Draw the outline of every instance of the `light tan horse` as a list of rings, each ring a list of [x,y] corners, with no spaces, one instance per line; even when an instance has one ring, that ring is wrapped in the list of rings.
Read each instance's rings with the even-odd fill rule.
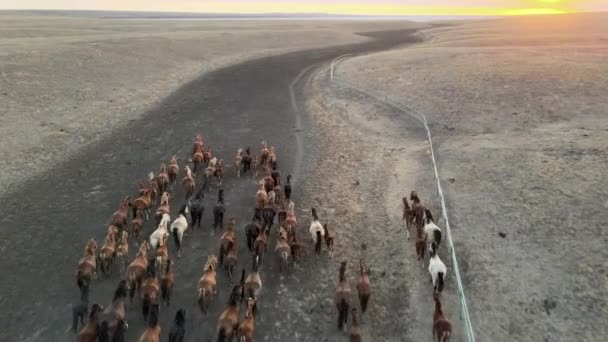
[[[240,315],[240,311],[239,307],[238,300],[240,293],[240,285],[235,285],[232,290],[230,298],[228,307],[222,313],[218,321],[217,327],[218,333],[218,341],[230,341],[234,338],[237,333],[239,322]]]
[[[89,286],[92,279],[96,277],[96,268],[97,270],[96,255],[97,245],[94,239],[90,239],[87,243],[85,247],[84,255],[79,262],[77,268],[76,277],[78,287],[82,291]]]
[[[198,295],[197,297],[199,306],[203,314],[206,314],[209,302],[212,300],[216,293],[217,280],[216,278],[217,260],[217,256],[209,256],[204,266],[203,274],[198,283]]]
[[[179,174],[179,170],[180,170],[177,160],[177,156],[175,155],[173,156],[172,156],[170,164],[168,169],[168,173],[170,184],[173,185],[176,181]]]
[[[111,225],[124,229],[127,228],[128,223],[127,222],[128,215],[130,203],[130,196],[126,196],[121,202],[119,209],[115,212],[114,212],[112,216]]]
[[[240,178],[241,169],[241,165],[243,156],[243,149],[241,148],[240,147],[237,151],[235,158],[234,164],[235,166],[235,171],[238,178]]]
[[[261,209],[264,208],[265,202],[266,204],[268,194],[267,193],[264,188],[264,183],[265,182],[261,181],[258,187],[258,190],[256,194],[256,199],[257,207]]]
[[[120,269],[120,273],[124,273],[126,270],[128,260],[129,252],[128,232],[127,231],[123,231],[121,235],[121,239],[119,244],[116,250],[116,257],[117,257]]]

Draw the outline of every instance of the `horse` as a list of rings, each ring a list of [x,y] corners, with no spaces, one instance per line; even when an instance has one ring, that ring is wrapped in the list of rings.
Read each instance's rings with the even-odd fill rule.
[[[161,198],[161,203],[159,207],[155,213],[156,225],[159,225],[163,217],[164,214],[169,215],[170,213],[170,206],[169,202],[170,196],[168,192],[164,192]]]
[[[207,167],[205,168],[203,177],[204,177],[202,189],[209,189],[211,184],[211,178],[215,175],[217,166],[217,158],[214,157],[214,158],[210,160]]]
[[[113,213],[111,221],[111,225],[115,226],[121,229],[126,229],[128,225],[127,220],[128,218],[129,208],[131,205],[131,201],[130,196],[125,196],[121,202],[119,209]]]
[[[123,320],[119,320],[113,334],[112,338],[110,340],[110,334],[108,325],[105,321],[101,323],[99,328],[100,332],[99,333],[98,342],[125,342],[125,334],[128,328],[127,322]]]
[[[284,225],[287,218],[287,209],[284,204],[284,201],[280,207],[279,206],[279,211],[277,215],[278,217],[278,223],[281,227]]]
[[[276,216],[276,212],[275,210],[269,202],[262,210],[262,213],[263,223],[269,227],[271,227],[274,223],[274,217]]]
[[[224,201],[221,195],[218,201],[213,210],[214,223],[213,224],[214,232],[216,232],[218,225],[220,229],[223,229],[223,225],[225,210]]]
[[[280,173],[277,168],[277,164],[276,161],[272,163],[272,167],[271,174],[270,174],[275,184],[276,187],[277,185],[280,189]]]
[[[131,223],[130,232],[131,235],[135,237],[135,241],[136,245],[140,237],[140,230],[142,229],[143,225],[142,211],[141,210],[137,210],[133,219]]]
[[[169,254],[168,247],[167,243],[168,235],[163,235],[160,241],[160,243],[155,253],[155,269],[158,270],[158,278],[162,278],[163,274],[162,273],[162,266],[168,262],[169,258]]]
[[[261,264],[262,260],[261,260],[267,249],[267,243],[269,228],[268,226],[265,226],[254,242],[253,247],[253,255],[256,260],[256,262]]]
[[[329,232],[327,223],[323,225],[325,242],[328,250],[329,256],[331,258],[333,258],[333,251],[335,238],[334,234]]]
[[[245,226],[245,230],[247,242],[247,246],[250,251],[253,251],[253,246],[254,242],[257,238],[261,231],[261,223],[254,215],[254,217],[250,223],[249,223]]]
[[[78,304],[72,306],[72,327],[71,329],[73,333],[77,332],[79,322],[83,327],[85,326],[88,314],[89,290],[89,288],[83,288],[80,294],[80,300]]]
[[[357,310],[356,308],[352,308],[352,322],[350,334],[350,342],[360,342],[362,341],[361,332],[357,316]]]
[[[133,211],[133,217],[137,216],[136,215],[138,210],[140,210],[146,214],[146,220],[149,220],[150,211],[150,207],[152,202],[152,194],[154,190],[153,185],[149,184],[147,189],[144,189],[142,195],[135,200],[132,207]]]
[[[255,328],[255,318],[253,313],[255,302],[254,298],[249,297],[247,300],[247,309],[246,316],[244,320],[240,325],[238,331],[239,340],[242,342],[253,342],[253,335]]]
[[[413,221],[413,222],[416,226],[416,228],[423,228],[424,222],[424,211],[425,209],[420,200],[416,191],[412,191],[410,195],[410,200],[412,201]]]
[[[335,296],[334,300],[339,314],[338,319],[338,329],[341,330],[346,329],[346,324],[348,320],[348,314],[351,303],[351,291],[350,286],[345,276],[346,266],[346,261],[341,262],[340,270],[339,283],[337,287],[335,292]]]
[[[126,325],[122,328],[126,329],[129,326],[126,322],[126,315],[125,302],[129,289],[129,283],[125,280],[120,280],[116,289],[114,292],[113,298],[111,303],[103,312],[100,317],[100,323],[105,325],[104,333],[108,336],[115,336],[121,333],[116,331],[120,329],[121,321]],[[107,341],[110,341],[109,337]]]
[[[275,151],[275,147],[271,145],[268,157],[268,163],[271,165],[275,164],[277,159],[276,153]]]
[[[258,157],[254,155],[254,157],[252,158],[251,167],[252,171],[253,169],[253,177],[256,178],[257,178],[258,172],[258,167],[260,163],[259,159]]]
[[[210,145],[203,154],[203,162],[205,165],[209,165],[212,159],[212,151]]]
[[[267,170],[266,175],[263,180],[264,186],[264,188],[267,193],[271,192],[274,188],[275,186],[275,182],[271,175],[271,172]]]
[[[174,277],[172,272],[171,267],[173,263],[171,259],[168,259],[166,263],[166,268],[165,272],[160,281],[161,297],[162,302],[164,302],[166,306],[170,306],[170,302],[172,291],[174,284]]]
[[[222,186],[224,170],[224,163],[223,159],[219,159],[219,160],[217,163],[213,176],[216,178],[217,186],[220,187]]]
[[[127,268],[127,279],[129,283],[129,291],[130,301],[132,302],[136,288],[139,295],[140,292],[141,284],[146,271],[148,267],[147,253],[150,248],[148,241],[144,240],[135,258]]]
[[[179,309],[176,313],[174,321],[174,324],[169,333],[169,342],[183,342],[185,337],[186,309]]]
[[[98,256],[100,263],[100,267],[103,274],[108,275],[111,273],[111,268],[112,264],[115,259],[116,243],[118,228],[114,226],[109,226],[108,231],[104,244],[100,250]]]
[[[168,236],[168,227],[167,227],[170,221],[170,216],[167,214],[163,214],[161,220],[158,225],[157,229],[151,234],[149,239],[150,243],[150,247],[154,250],[156,250],[159,245],[160,241],[163,237]]]
[[[161,329],[158,317],[160,308],[158,304],[154,304],[151,308],[148,321],[148,325],[146,329],[142,334],[138,340],[138,342],[161,342]]]
[[[119,244],[116,250],[116,257],[118,260],[120,269],[120,273],[124,273],[126,269],[129,251],[128,233],[127,231],[123,231],[121,235],[121,239]]]
[[[207,313],[208,302],[215,296],[217,283],[216,279],[217,257],[213,256],[209,256],[204,266],[203,274],[198,283],[198,293],[197,300],[200,309],[203,314]]]
[[[325,234],[325,231],[323,226],[319,221],[317,213],[315,208],[312,208],[312,220],[309,229],[310,234],[313,242],[315,246],[315,249],[319,254],[321,250],[321,241]]]
[[[159,178],[155,177],[154,172],[150,171],[148,174],[148,182],[146,185],[143,180],[142,182],[140,179],[139,186],[139,196],[143,196],[145,191],[148,189],[151,189],[151,196],[152,204],[156,204],[156,195],[157,197],[159,190],[158,179]]]
[[[293,260],[294,268],[298,270],[298,262],[300,258],[300,254],[302,249],[301,246],[297,240],[297,235],[295,230],[291,236],[291,242],[290,244],[291,252]]]
[[[77,268],[76,277],[77,285],[82,292],[84,288],[88,289],[91,279],[96,276],[96,270],[97,266],[96,255],[97,245],[94,239],[90,239],[86,245],[84,255],[79,262]]]
[[[223,311],[218,320],[217,327],[218,341],[230,341],[234,338],[237,333],[239,325],[240,311],[238,303],[239,291],[239,286],[235,285],[232,290],[227,308]]]
[[[170,227],[178,253],[178,258],[181,258],[181,246],[184,235],[188,228],[188,222],[186,216],[188,213],[188,205],[183,205],[180,209],[178,216],[171,225]]]
[[[287,270],[288,262],[289,255],[291,254],[291,248],[288,242],[287,237],[286,235],[281,235],[277,241],[276,248],[275,246],[275,251],[278,255],[280,259],[281,263],[280,264],[280,268],[281,272],[283,272]]]
[[[422,234],[422,229],[416,228],[416,233],[417,231],[415,246],[417,258],[417,260],[421,262],[421,268],[424,268],[425,259],[425,255],[427,243],[425,239],[423,232]]]
[[[195,188],[195,181],[192,175],[192,173],[189,166],[185,165],[185,171],[186,175],[182,180],[182,184],[184,188],[186,201],[187,200],[189,200],[194,192]]]
[[[164,193],[168,189],[170,182],[170,178],[168,174],[166,164],[162,163],[160,169],[160,171],[158,177],[158,182],[160,193]]]
[[[224,257],[228,253],[229,243],[235,243],[235,236],[234,227],[236,223],[236,219],[231,216],[229,224],[226,230],[220,238],[220,247],[218,255],[220,265],[223,265]]]
[[[263,208],[267,200],[268,195],[265,189],[264,188],[264,183],[260,182],[258,189],[256,193],[256,203],[258,208]]]
[[[76,339],[77,342],[95,342],[99,334],[99,317],[103,310],[103,306],[99,304],[93,304],[86,323],[77,336]]]
[[[242,174],[243,173],[244,174],[251,169],[252,159],[250,152],[250,148],[248,146],[246,149],[246,153],[243,157],[242,155],[241,164],[243,168]]]
[[[258,295],[262,288],[262,282],[259,271],[259,264],[256,258],[253,259],[252,269],[251,273],[247,277],[244,284],[244,291],[252,294],[251,298],[254,298],[257,302]]]
[[[435,341],[437,336],[437,341],[442,342],[449,342],[450,339],[453,333],[451,324],[448,319],[444,315],[442,309],[440,300],[438,292],[434,292],[433,296],[435,304],[435,307],[433,317],[433,341]]]
[[[270,154],[270,151],[267,146],[266,141],[262,141],[261,146],[260,159],[260,163],[264,168],[267,164],[268,158]]]
[[[158,304],[158,297],[160,293],[160,285],[157,276],[156,271],[156,267],[155,263],[148,261],[148,267],[146,271],[146,274],[141,286],[142,310],[144,321],[148,319],[150,312],[151,306]]]
[[[200,228],[202,221],[202,217],[205,209],[202,200],[204,196],[202,191],[199,191],[190,205],[190,209],[191,223],[193,228],[198,225],[198,228]]]
[[[202,167],[204,156],[203,151],[203,147],[202,145],[197,147],[192,156],[192,160],[194,168],[193,172],[196,176],[198,170]]]
[[[409,230],[410,230],[413,223],[414,216],[414,212],[413,211],[410,207],[407,201],[407,197],[403,197],[402,199],[403,203],[402,222],[402,228],[406,228],[407,239],[409,240],[410,239],[410,235]]]
[[[238,261],[238,246],[236,240],[232,241],[228,241],[226,252],[224,263],[224,267],[228,274],[230,279],[232,279],[233,273]]]
[[[177,156],[175,155],[173,156],[172,156],[168,171],[169,180],[171,185],[175,184],[176,181],[180,170],[177,160]]]
[[[442,237],[442,233],[440,228],[434,223],[434,220],[430,210],[426,208],[425,213],[426,219],[426,223],[424,226],[424,233],[427,243],[435,242],[439,246]]]
[[[201,134],[197,134],[195,141],[193,145],[192,151],[192,155],[194,155],[198,150],[203,148],[204,147],[203,138]]]
[[[370,299],[372,290],[371,289],[371,283],[369,277],[369,268],[365,266],[365,265],[362,259],[360,259],[360,272],[359,279],[356,286],[361,307],[362,315],[367,311],[367,307]]]
[[[288,202],[289,202],[291,198],[292,188],[291,182],[292,176],[287,174],[286,183],[283,190],[284,192],[285,201]]]
[[[238,179],[239,177],[240,179],[242,161],[243,159],[243,149],[238,147],[234,162],[235,170]]]
[[[287,215],[285,223],[286,223],[286,228],[288,232],[288,234],[295,234],[295,232],[297,225],[297,218],[295,212],[295,203],[290,201],[288,207],[287,211]]]
[[[433,287],[436,292],[441,293],[443,289],[444,283],[444,279],[447,274],[447,269],[444,263],[442,262],[437,253],[437,246],[435,242],[432,242],[429,250],[430,254],[430,257],[428,269],[431,276],[431,280]]]

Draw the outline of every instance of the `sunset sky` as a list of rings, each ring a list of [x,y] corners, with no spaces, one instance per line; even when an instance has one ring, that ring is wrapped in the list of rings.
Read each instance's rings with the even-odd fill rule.
[[[315,13],[371,15],[506,15],[604,11],[608,11],[608,0],[447,0],[302,0],[223,0],[101,0],[0,0],[0,9],[53,9],[98,10],[150,11],[185,12],[230,13]]]

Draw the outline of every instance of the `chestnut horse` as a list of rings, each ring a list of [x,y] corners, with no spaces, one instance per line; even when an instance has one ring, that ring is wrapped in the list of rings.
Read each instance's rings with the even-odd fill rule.
[[[247,277],[244,284],[244,288],[245,292],[252,294],[251,296],[257,301],[258,295],[262,288],[262,283],[259,271],[259,265],[258,261],[254,257],[251,273]]]
[[[100,266],[101,270],[104,275],[109,275],[111,272],[111,267],[115,259],[115,255],[117,240],[118,228],[114,226],[109,226],[108,231],[104,244],[100,250],[99,255]]]
[[[433,341],[435,341],[437,336],[437,341],[442,342],[449,342],[450,338],[453,334],[452,330],[452,326],[450,322],[446,319],[442,311],[441,303],[439,297],[439,292],[434,292],[433,296],[435,304],[435,308],[433,316]]]
[[[352,312],[352,322],[350,334],[350,342],[360,342],[362,341],[361,332],[357,316],[357,309],[353,307]]]
[[[136,246],[140,237],[140,231],[143,226],[143,220],[142,216],[143,211],[141,210],[136,210],[134,218],[131,223],[131,233],[135,238],[135,239]]]
[[[136,289],[139,295],[140,292],[141,284],[146,271],[148,267],[147,253],[150,247],[148,241],[144,240],[135,258],[127,268],[127,279],[129,283],[130,301],[132,302],[134,295]]]
[[[196,139],[193,145],[192,151],[192,155],[193,155],[200,149],[202,150],[204,146],[203,139],[201,134],[197,134]]]
[[[270,151],[267,146],[266,141],[262,141],[261,146],[260,159],[260,163],[262,167],[266,167],[268,160],[269,154],[270,156]]]
[[[228,252],[229,248],[229,244],[234,244],[235,240],[235,234],[234,230],[236,223],[236,219],[233,217],[231,217],[227,228],[220,238],[220,247],[218,257],[219,255],[219,264],[223,266],[224,257]]]
[[[132,207],[133,211],[133,217],[137,216],[136,215],[138,210],[140,210],[146,214],[146,220],[149,220],[150,211],[150,207],[152,202],[152,194],[154,190],[154,186],[150,183],[147,188],[143,190],[143,194],[135,200]]]
[[[347,280],[345,275],[346,267],[346,261],[341,262],[340,270],[339,283],[336,289],[335,294],[335,304],[339,314],[338,319],[338,330],[346,330],[346,324],[348,320],[348,314],[351,304],[351,291],[350,286]]]
[[[192,173],[189,166],[185,166],[185,170],[186,176],[183,178],[182,183],[185,193],[185,198],[186,200],[190,200],[194,192],[195,188],[195,181],[192,175]]]
[[[209,165],[212,159],[212,151],[210,145],[203,154],[203,163],[207,166]]]
[[[251,298],[247,298],[247,311],[246,316],[244,320],[239,327],[238,332],[240,337],[239,342],[253,342],[253,333],[255,329],[255,318],[253,312],[254,307],[255,303],[255,299]]]
[[[128,226],[127,220],[128,218],[129,208],[131,204],[130,196],[126,196],[121,202],[119,209],[113,213],[111,221],[111,225],[115,226],[121,229],[126,229]]]
[[[124,273],[126,269],[129,251],[128,235],[129,235],[127,231],[123,231],[121,235],[121,239],[119,244],[116,250],[116,257],[117,257],[120,269],[120,273]]]
[[[158,176],[158,182],[160,193],[163,193],[167,191],[170,183],[170,178],[168,174],[166,164],[162,163],[160,168],[160,172]]]
[[[324,231],[324,235],[326,246],[328,250],[329,256],[331,258],[333,258],[333,251],[335,238],[334,234],[329,232],[327,223],[326,225],[325,223],[323,226]]]
[[[258,264],[261,264],[262,260],[262,256],[266,253],[267,249],[267,242],[268,238],[269,228],[268,226],[264,226],[261,231],[261,232],[258,236],[254,242],[253,247],[253,255],[255,259]]]
[[[174,288],[174,278],[173,273],[171,269],[172,263],[173,263],[171,259],[167,259],[165,272],[161,279],[160,285],[161,291],[161,296],[162,302],[164,302],[166,306],[170,306],[170,302],[173,286]]]
[[[216,281],[217,256],[209,256],[204,266],[203,274],[198,283],[198,301],[199,307],[202,313],[206,315],[209,301],[212,300],[216,293],[217,279]]]
[[[86,245],[84,255],[79,262],[77,268],[77,272],[76,276],[77,284],[80,290],[83,291],[83,289],[88,289],[91,279],[96,276],[97,263],[96,259],[96,255],[97,245],[94,239],[90,239]]]
[[[160,311],[159,304],[154,304],[151,308],[148,321],[148,326],[142,334],[138,340],[138,342],[161,342],[161,328],[159,322],[158,316]]]
[[[240,311],[238,300],[240,293],[240,289],[239,285],[235,285],[232,290],[229,301],[228,306],[222,313],[219,318],[217,325],[218,341],[231,341],[236,335],[239,327]]]
[[[426,247],[427,245],[425,238],[422,232],[422,229],[416,228],[416,233],[417,231],[416,237],[415,248],[416,250],[417,260],[421,262],[421,267],[424,268],[425,258]]]
[[[410,195],[410,200],[412,201],[413,221],[417,229],[422,229],[424,225],[424,211],[425,209],[420,200],[416,191],[412,191]]]
[[[360,259],[360,274],[359,279],[357,283],[357,287],[358,295],[361,307],[362,314],[366,312],[371,294],[372,292],[371,287],[371,283],[369,277],[369,268],[365,266],[365,265],[362,259]]]
[[[283,272],[287,270],[288,264],[288,259],[291,252],[291,248],[288,242],[287,234],[281,234],[276,244],[275,251],[279,257],[281,261],[280,266],[280,271]]]
[[[192,159],[192,160],[194,167],[194,168],[193,172],[196,176],[199,169],[202,168],[203,160],[204,156],[203,155],[203,149],[202,145],[197,147],[193,154]]]
[[[173,156],[172,156],[168,171],[169,180],[171,185],[175,184],[176,181],[179,174],[179,170],[180,170],[177,160],[177,156],[175,155]]]
[[[227,252],[225,256],[224,265],[225,269],[228,273],[229,278],[232,279],[233,273],[238,261],[238,248],[237,241],[236,240],[232,241],[229,241],[226,248]]]
[[[98,304],[93,304],[86,324],[77,336],[76,341],[79,342],[95,342],[99,334],[99,317],[103,310],[103,306]]]
[[[158,299],[160,292],[160,285],[156,275],[156,268],[155,263],[149,261],[148,266],[145,277],[141,286],[142,302],[142,313],[145,322],[149,318],[150,310],[151,306],[158,304]]]

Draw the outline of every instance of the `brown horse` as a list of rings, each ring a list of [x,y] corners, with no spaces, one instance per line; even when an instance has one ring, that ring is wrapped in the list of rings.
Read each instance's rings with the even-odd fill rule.
[[[253,251],[254,257],[257,263],[261,264],[262,260],[262,256],[266,253],[267,249],[267,244],[269,228],[268,226],[264,226],[261,232],[258,236],[254,242],[253,247],[254,247]]]
[[[277,160],[276,152],[275,151],[275,147],[273,146],[271,146],[269,151],[268,158],[268,165],[273,165]]]
[[[365,265],[362,259],[360,259],[360,274],[359,279],[357,283],[357,290],[362,312],[362,314],[366,312],[371,294],[372,293],[371,284],[369,277],[369,268],[365,266]]]
[[[126,196],[121,202],[119,209],[113,213],[111,221],[111,225],[115,226],[121,229],[126,229],[128,225],[127,221],[128,217],[130,202],[130,196]]]
[[[194,166],[194,170],[193,171],[194,175],[197,175],[198,170],[202,168],[203,160],[204,156],[203,153],[203,149],[202,145],[195,150],[192,157],[192,161]]]
[[[103,274],[108,275],[111,273],[111,267],[115,259],[115,256],[117,240],[118,228],[114,226],[109,226],[108,231],[104,244],[100,250],[99,255],[100,267]]]
[[[240,293],[240,285],[235,285],[232,290],[228,306],[222,313],[219,318],[217,326],[218,337],[218,341],[230,341],[234,338],[237,333],[239,326],[240,310],[238,300]]]
[[[87,322],[83,328],[77,336],[76,341],[79,342],[95,342],[99,334],[99,317],[103,310],[103,306],[98,304],[93,304]]]
[[[291,248],[288,242],[287,234],[281,234],[276,244],[275,251],[279,257],[281,262],[280,267],[281,272],[286,271],[288,266],[288,260],[291,253]]]
[[[346,324],[348,320],[348,315],[349,309],[351,305],[351,289],[345,275],[346,267],[346,261],[341,262],[340,270],[339,283],[336,289],[335,294],[335,304],[339,314],[338,321],[338,330],[346,330]]]
[[[271,171],[267,171],[265,176],[263,180],[264,184],[264,189],[267,193],[271,192],[274,188],[275,186],[275,182],[271,175]]]
[[[216,179],[217,184],[218,188],[221,188],[222,186],[224,171],[224,163],[223,159],[219,159],[218,161],[213,175]]]
[[[140,231],[143,226],[143,219],[142,214],[143,216],[143,211],[141,210],[137,210],[135,214],[134,218],[131,223],[131,229],[130,227],[131,234],[135,237],[135,241],[136,245],[140,237]]]
[[[204,147],[204,144],[202,135],[201,134],[197,134],[196,139],[193,145],[192,151],[192,155],[193,155],[200,149],[201,151]]]
[[[433,295],[435,303],[435,310],[433,316],[433,341],[435,341],[437,336],[437,341],[442,342],[449,342],[450,339],[453,333],[451,324],[445,317],[442,311],[441,303],[439,297],[439,292],[435,291]]]
[[[227,228],[220,238],[219,261],[220,265],[223,265],[224,259],[229,250],[229,244],[233,245],[235,241],[235,234],[234,230],[236,223],[236,219],[233,217],[231,217]]]
[[[146,214],[146,220],[149,220],[150,210],[151,205],[152,201],[152,193],[154,190],[154,186],[151,184],[149,184],[147,189],[144,190],[142,195],[136,199],[133,204],[133,216],[135,217],[138,210],[140,210]]]
[[[96,255],[97,245],[94,239],[90,239],[86,245],[84,255],[79,262],[77,268],[77,272],[76,276],[77,284],[80,290],[83,291],[89,287],[90,282],[96,275],[97,264],[96,259]]]
[[[148,241],[144,240],[135,258],[127,268],[127,279],[129,283],[130,291],[130,298],[131,302],[132,302],[134,295],[136,289],[139,295],[140,292],[141,284],[146,271],[148,267],[147,253],[150,247]]]
[[[243,149],[241,148],[240,147],[237,151],[234,162],[235,170],[237,177],[240,178],[241,169],[241,165],[243,158]]]
[[[257,178],[258,173],[258,169],[260,162],[258,157],[254,155],[254,156],[252,159],[251,168],[253,171],[253,177],[256,178]]]
[[[427,243],[424,236],[422,228],[417,227],[416,230],[417,234],[416,235],[416,239],[415,246],[416,250],[417,260],[421,262],[421,267],[424,268],[425,260],[425,254],[427,246]]]
[[[402,222],[402,227],[406,229],[407,238],[408,240],[410,239],[410,235],[409,230],[410,230],[413,223],[414,217],[414,213],[412,209],[410,207],[407,201],[407,197],[403,197],[402,199],[403,203]]]
[[[217,279],[216,281],[217,256],[209,256],[204,266],[203,274],[198,283],[198,303],[202,313],[206,315],[209,301],[212,300],[216,293]]]
[[[182,183],[185,192],[186,200],[189,200],[192,196],[195,190],[195,181],[192,175],[192,173],[189,167],[190,166],[185,166],[185,170],[186,176],[183,178]]]
[[[173,155],[175,156],[172,156],[168,171],[169,180],[171,185],[175,184],[176,181],[179,174],[179,170],[180,170],[177,160],[177,156]]]
[[[212,158],[212,151],[210,146],[209,145],[203,154],[203,162],[205,166],[208,166]]]
[[[167,245],[168,234],[163,235],[159,241],[159,245],[155,253],[155,267],[158,272],[158,278],[162,278],[162,267],[168,262],[169,258],[168,243]]]
[[[129,235],[127,231],[123,231],[121,235],[121,239],[119,244],[116,250],[116,256],[118,260],[120,269],[120,273],[124,273],[126,269],[129,251],[128,235]]]
[[[414,223],[416,228],[421,229],[423,228],[424,224],[424,214],[425,208],[422,204],[420,199],[416,191],[412,191],[410,195],[410,199],[412,202],[413,219],[412,222]]]
[[[323,225],[324,233],[324,237],[330,258],[333,258],[333,250],[335,237],[334,234],[329,232],[327,223]]]
[[[251,273],[247,277],[244,284],[244,291],[250,294],[257,302],[258,295],[262,287],[262,283],[259,271],[259,264],[254,257]]]
[[[236,240],[232,241],[229,241],[227,245],[227,251],[224,262],[224,267],[225,269],[228,273],[230,279],[232,279],[233,273],[238,261],[238,248]]]
[[[247,311],[246,316],[244,320],[240,325],[238,330],[238,334],[240,338],[239,341],[242,342],[253,342],[253,335],[255,328],[255,318],[253,313],[253,309],[255,304],[255,298],[247,298]]]
[[[156,225],[158,226],[164,214],[170,215],[170,206],[169,199],[170,201],[170,196],[168,192],[163,192],[163,194],[161,198],[161,202],[159,207],[155,213]]]
[[[160,309],[158,304],[154,304],[151,308],[147,327],[138,340],[138,342],[161,342],[161,329],[158,317]]]
[[[141,286],[142,312],[144,321],[148,320],[151,306],[158,304],[158,298],[160,294],[160,285],[156,275],[156,267],[152,264],[149,263],[146,274]]]
[[[266,141],[262,141],[261,146],[260,159],[260,163],[262,167],[266,167],[268,160],[269,154],[270,156],[270,151],[267,146]]]
[[[174,288],[174,278],[173,273],[171,269],[172,263],[173,263],[171,259],[168,259],[166,263],[166,269],[160,283],[161,291],[161,296],[162,302],[164,302],[166,306],[170,306],[170,302],[173,286]]]
[[[170,183],[170,179],[169,175],[167,171],[166,163],[162,163],[160,168],[160,172],[158,176],[158,182],[160,193],[163,193],[168,190],[169,185]]]
[[[360,342],[362,341],[361,332],[357,316],[357,309],[353,307],[352,312],[352,322],[350,334],[350,342]]]
[[[298,263],[300,259],[302,248],[301,244],[297,241],[297,235],[295,230],[291,236],[291,242],[290,244],[292,257],[293,259],[294,268],[296,269],[300,268]]]
[[[120,328],[121,321],[123,321],[125,328],[129,326],[126,322],[126,314],[125,303],[129,288],[127,280],[120,280],[116,289],[111,303],[103,312],[100,317],[101,326],[106,326],[108,337],[116,335],[116,331]]]

